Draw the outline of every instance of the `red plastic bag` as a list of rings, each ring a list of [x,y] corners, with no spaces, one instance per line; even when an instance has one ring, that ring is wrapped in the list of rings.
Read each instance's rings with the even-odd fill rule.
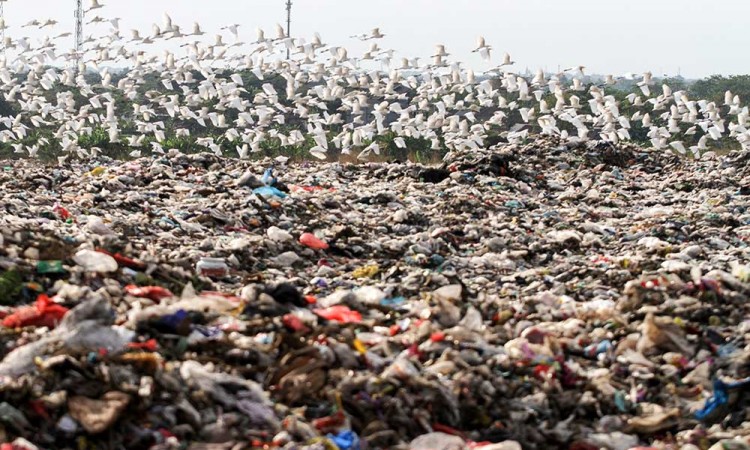
[[[357,311],[352,310],[348,307],[343,305],[337,305],[322,309],[315,309],[314,313],[325,319],[342,323],[361,323],[362,319],[361,314]]]
[[[534,368],[533,372],[536,378],[543,380],[550,378],[556,378],[555,369],[551,366],[544,364],[539,364]]]
[[[328,249],[329,245],[325,242],[321,240],[311,233],[304,233],[299,237],[299,242],[303,245],[313,249],[324,250]]]
[[[40,294],[33,305],[19,307],[11,314],[4,318],[2,322],[3,326],[13,328],[31,326],[45,326],[53,329],[62,319],[69,310],[53,301],[46,294]]]
[[[158,349],[158,342],[154,339],[150,339],[144,342],[132,342],[128,344],[128,348],[154,352]]]
[[[66,220],[69,219],[72,215],[67,209],[57,204],[53,207],[53,212],[59,216],[62,220]]]
[[[0,444],[0,450],[38,450],[38,448],[29,442],[21,438],[18,438],[11,443],[4,443]]]
[[[299,331],[308,332],[309,328],[303,323],[301,319],[293,314],[289,313],[282,317],[282,322],[286,327],[295,332]]]
[[[118,265],[138,270],[142,270],[146,268],[146,265],[143,263],[134,259],[126,257],[119,253],[112,253],[108,251],[101,248],[96,248],[95,250],[100,253],[106,254],[113,257],[117,261]]]
[[[433,342],[441,342],[445,340],[446,336],[445,332],[440,331],[436,331],[431,334],[430,339]]]
[[[125,288],[126,293],[133,296],[143,298],[147,298],[156,301],[160,301],[165,298],[173,297],[174,296],[169,290],[162,287],[155,286],[151,286],[141,287],[134,285],[127,285]]]
[[[334,192],[337,190],[334,188],[327,188],[320,186],[310,186],[292,185],[289,189],[293,192],[300,192],[300,191],[309,193],[326,190],[330,192]]]
[[[202,291],[199,297],[221,297],[229,301],[233,302],[242,303],[243,301],[241,298],[229,293],[227,293],[216,291]]]
[[[330,416],[323,417],[312,420],[312,425],[316,428],[322,432],[328,432],[339,427],[345,423],[346,418],[342,411],[338,411]]]

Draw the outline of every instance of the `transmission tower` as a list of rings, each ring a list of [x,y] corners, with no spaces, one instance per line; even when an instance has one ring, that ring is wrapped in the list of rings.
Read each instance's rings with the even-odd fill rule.
[[[77,62],[80,59],[82,50],[83,40],[83,25],[84,17],[83,0],[77,0],[77,7],[75,13],[76,24],[75,35],[75,49],[77,57],[76,58]]]
[[[287,0],[286,6],[287,14],[287,38],[290,38],[291,22],[291,16],[292,2],[291,0]],[[290,51],[288,47],[287,50],[287,54],[286,56],[287,60],[290,59]]]

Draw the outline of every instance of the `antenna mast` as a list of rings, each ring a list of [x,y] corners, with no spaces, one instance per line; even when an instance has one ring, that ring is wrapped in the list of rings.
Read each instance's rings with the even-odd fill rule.
[[[287,12],[287,38],[290,38],[291,22],[291,14],[292,2],[291,0],[287,0],[286,6]],[[290,51],[288,47],[287,50],[287,56],[286,54],[287,61],[290,57]]]
[[[77,63],[80,60],[81,56],[83,41],[83,23],[84,19],[83,0],[77,0],[77,8],[75,12],[76,25],[75,32],[75,43],[76,59]]]

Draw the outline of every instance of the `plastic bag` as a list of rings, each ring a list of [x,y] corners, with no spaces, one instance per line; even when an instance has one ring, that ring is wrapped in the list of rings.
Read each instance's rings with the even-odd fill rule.
[[[670,351],[678,351],[687,356],[691,356],[694,352],[694,347],[689,343],[685,337],[685,332],[677,325],[672,321],[667,318],[655,318],[653,314],[649,313],[645,318],[642,327],[643,336],[637,345],[638,350],[644,353],[653,352],[655,348]]]
[[[293,237],[290,233],[275,226],[272,226],[267,229],[266,234],[272,241],[280,243],[292,241]]]
[[[750,384],[750,378],[735,382],[727,383],[718,378],[713,381],[713,396],[707,399],[703,408],[695,413],[695,417],[699,420],[706,420],[720,407],[728,403],[729,399],[729,390],[747,388]]]
[[[631,432],[642,434],[649,434],[664,430],[672,427],[676,424],[680,414],[679,409],[675,408],[662,412],[648,416],[634,417],[628,420],[628,427]]]
[[[136,297],[147,298],[156,301],[160,301],[167,298],[175,296],[172,292],[165,288],[157,286],[147,286],[141,287],[134,285],[127,285],[125,288],[126,293]]]
[[[299,242],[303,245],[312,249],[325,250],[329,248],[329,245],[325,242],[321,240],[311,233],[304,233],[299,237]]]
[[[79,251],[74,255],[73,260],[87,272],[93,272],[104,273],[117,271],[119,267],[117,261],[111,256],[97,251],[84,249]]]
[[[127,346],[135,337],[136,333],[123,327],[116,327],[104,326],[94,321],[85,321],[78,324],[75,329],[67,332],[64,338],[64,345],[67,351],[74,352],[85,353],[104,350],[109,353],[116,353],[124,350]]]
[[[33,326],[44,326],[52,329],[60,323],[69,310],[53,301],[46,294],[41,294],[33,305],[20,307],[10,315],[4,318],[2,322],[3,326],[11,328]]]
[[[389,367],[385,369],[382,375],[385,378],[393,377],[399,379],[408,379],[419,376],[420,372],[405,353],[401,353]]]
[[[0,376],[7,376],[16,377],[30,372],[35,369],[35,359],[58,349],[69,352],[75,351],[83,353],[104,349],[111,353],[122,350],[135,336],[134,332],[122,327],[112,327],[108,326],[114,319],[113,311],[106,298],[94,298],[78,305],[67,313],[57,328],[37,341],[16,348],[6,355],[0,363]]]
[[[432,432],[420,436],[411,441],[409,445],[409,450],[468,450],[469,447],[466,444],[460,437],[441,432]]]
[[[329,433],[327,436],[340,450],[360,450],[361,448],[359,436],[354,432],[350,430],[346,430],[338,433],[334,435]]]
[[[111,427],[117,420],[130,402],[130,396],[122,392],[114,391],[109,391],[100,399],[92,399],[81,396],[77,396],[71,397],[68,401],[68,406],[70,415],[83,426],[88,433],[95,434],[105,431]]]
[[[218,402],[228,406],[233,406],[237,404],[238,397],[242,396],[248,400],[267,405],[271,405],[268,397],[261,386],[256,382],[226,373],[214,372],[212,365],[208,365],[204,366],[196,361],[189,360],[182,363],[180,367],[180,375],[187,381],[210,395]],[[222,385],[224,384],[231,386],[231,390],[225,389]]]
[[[362,319],[361,313],[357,311],[351,310],[348,306],[340,305],[336,305],[322,309],[315,309],[314,312],[319,316],[325,319],[341,323],[361,323]]]
[[[262,186],[264,187],[259,187],[253,190],[254,193],[259,195],[265,198],[276,197],[280,198],[284,198],[288,195],[274,187],[270,186]]]

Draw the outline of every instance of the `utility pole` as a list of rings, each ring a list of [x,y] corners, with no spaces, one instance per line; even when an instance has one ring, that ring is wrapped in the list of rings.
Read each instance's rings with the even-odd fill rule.
[[[4,11],[4,7],[6,0],[0,0],[0,20],[2,23],[2,29],[0,30],[2,41],[2,48],[3,56],[7,55],[6,54],[6,46],[5,39],[6,35],[5,31],[7,27],[5,21]]]
[[[76,62],[78,63],[82,57],[83,35],[83,23],[84,19],[83,0],[77,0],[77,8],[75,12],[76,25],[75,32],[75,40]]]
[[[287,38],[290,38],[291,22],[291,14],[292,2],[291,0],[287,0],[286,6],[287,12]],[[286,57],[288,61],[290,58],[290,51],[288,47]]]

